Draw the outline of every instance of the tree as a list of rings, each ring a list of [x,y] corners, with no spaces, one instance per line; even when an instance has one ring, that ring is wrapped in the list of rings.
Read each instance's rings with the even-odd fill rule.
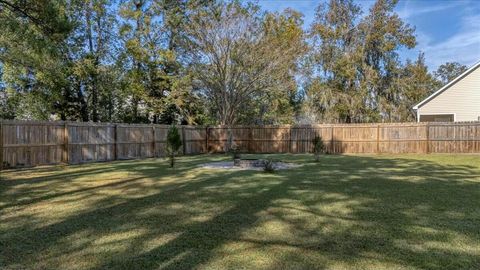
[[[361,17],[361,9],[351,0],[332,0],[327,4],[320,4],[316,13],[316,18],[310,30],[313,47],[309,59],[309,63],[314,71],[305,86],[307,95],[304,111],[317,113],[316,119],[327,122],[348,122],[398,121],[405,120],[406,114],[401,117],[397,117],[398,108],[405,104],[405,89],[398,84],[403,73],[404,65],[399,61],[398,50],[403,47],[413,48],[415,44],[414,29],[402,21],[394,11],[397,0],[378,0],[371,8],[366,16]]]
[[[407,121],[415,121],[416,117],[416,113],[413,109],[413,106],[432,93],[439,87],[438,81],[428,71],[428,69],[425,63],[425,58],[423,53],[420,53],[417,59],[414,61],[407,60],[406,65],[401,70],[401,75],[391,84],[398,89],[393,91],[393,92],[397,93],[392,104],[391,118],[389,120],[394,122]]]
[[[169,124],[176,120],[175,114],[165,115],[178,112],[183,119],[188,119],[187,115],[182,114],[188,110],[188,104],[177,98],[189,96],[191,88],[190,76],[180,61],[184,52],[183,47],[184,32],[186,16],[190,9],[202,4],[195,1],[180,1],[164,0],[160,1],[142,0],[131,0],[126,2],[121,6],[120,13],[122,24],[120,30],[124,50],[121,55],[121,64],[126,73],[124,79],[125,91],[130,100],[129,109],[125,118],[126,122],[148,122],[159,123],[165,120]]]
[[[84,0],[72,2],[68,7],[69,16],[75,27],[64,45],[65,55],[65,73],[69,81],[69,86],[64,88],[65,99],[63,104],[58,104],[58,110],[62,112],[62,119],[80,119],[84,121],[112,121],[114,114],[113,109],[117,83],[114,64],[116,53],[116,46],[115,41],[117,37],[114,31],[110,31],[117,26],[114,7],[107,0]]]
[[[51,1],[16,1],[16,11],[17,17],[11,16],[13,22],[19,21],[25,24],[16,24],[10,35],[10,40],[4,39],[6,45],[0,45],[5,48],[6,54],[11,59],[1,59],[5,64],[5,72],[2,79],[6,85],[6,91],[9,99],[17,100],[18,104],[15,114],[16,118],[108,121],[112,121],[115,83],[112,67],[108,65],[115,54],[112,45],[114,38],[111,29],[115,26],[114,9],[105,0]],[[23,12],[29,12],[27,21]]]
[[[167,139],[166,150],[169,156],[170,160],[170,167],[173,168],[175,164],[175,157],[177,153],[182,145],[182,143],[180,135],[178,129],[175,125],[172,125],[169,129],[167,135]]]
[[[315,161],[318,162],[320,161],[320,155],[325,152],[325,146],[323,142],[322,137],[318,135],[316,135],[312,141],[313,147],[313,152],[315,157]]]
[[[29,119],[48,119],[53,111],[53,106],[61,97],[58,91],[65,83],[61,67],[62,54],[59,45],[66,39],[72,28],[72,24],[68,19],[64,7],[65,1],[31,1],[1,0],[0,5],[0,24],[3,28],[0,32],[0,63],[2,71],[0,81],[1,98],[7,106],[2,114],[8,118]]]
[[[1,101],[9,109],[1,115],[17,118],[98,121],[150,122],[169,121],[195,123],[203,120],[191,114],[200,113],[201,99],[192,94],[191,78],[181,60],[183,52],[184,24],[190,9],[195,9],[196,5],[207,5],[209,1],[192,0],[172,1],[135,0],[116,2],[100,0],[50,1],[26,1],[6,0],[0,2],[0,20],[6,31],[0,32],[0,62],[2,66],[1,89]]]
[[[347,122],[357,121],[365,105],[364,100],[366,94],[365,89],[360,88],[358,71],[362,56],[360,35],[357,23],[361,14],[361,9],[351,1],[331,1],[327,4],[321,4],[317,7],[315,20],[310,30],[313,47],[309,59],[315,76],[307,82],[307,102],[318,115],[320,121]]]
[[[291,86],[297,61],[305,49],[299,13],[289,12],[282,14],[260,14],[259,7],[251,4],[242,5],[238,2],[226,3],[219,3],[215,6],[197,10],[191,17],[187,30],[188,39],[189,59],[197,86],[201,94],[212,103],[211,109],[215,112],[219,123],[225,125],[232,125],[247,120],[241,116],[243,112],[252,113],[258,118],[265,114],[272,105],[280,108],[282,104],[273,105],[271,102],[277,97],[286,95],[286,89],[292,90]]]
[[[400,75],[402,68],[399,58],[398,50],[403,47],[410,49],[415,47],[416,41],[414,34],[414,28],[404,22],[394,11],[396,5],[399,0],[377,0],[374,5],[370,8],[369,13],[359,24],[362,40],[364,44],[363,55],[364,62],[361,70],[363,83],[365,84],[368,92],[366,103],[370,105],[372,111],[376,115],[372,120],[380,120],[392,121],[394,116],[392,108],[396,107],[396,102],[402,94],[402,90],[394,85],[395,79]]]
[[[467,68],[455,62],[441,65],[433,77],[428,70],[422,53],[416,60],[400,61],[400,49],[415,47],[414,29],[394,12],[398,0],[377,0],[366,13],[352,0],[331,0],[318,6],[315,19],[308,32],[304,32],[302,13],[289,9],[279,12],[263,12],[258,5],[238,0],[215,1],[207,0],[126,0],[118,1],[96,0],[0,0],[0,117],[18,119],[93,121],[178,124],[282,124],[295,122],[346,122],[403,121],[414,119],[411,107],[439,86],[436,76],[445,84]]]
[[[434,72],[435,76],[439,79],[442,84],[446,84],[454,79],[464,72],[468,69],[467,66],[461,64],[457,62],[447,62],[447,63],[440,65],[435,73]]]
[[[0,0],[0,19],[4,25],[3,31],[17,31],[21,29],[16,29],[13,27],[23,28],[23,30],[31,30],[24,32],[24,34],[31,35],[38,35],[53,40],[62,40],[65,33],[69,32],[71,25],[68,21],[62,8],[65,4],[65,1],[35,0]]]
[[[123,68],[126,72],[125,79],[125,84],[128,98],[130,99],[130,110],[125,117],[126,122],[144,122],[148,121],[148,112],[144,112],[142,117],[138,107],[147,100],[148,87],[152,87],[152,83],[158,75],[158,67],[155,63],[158,59],[156,48],[159,41],[159,23],[151,17],[156,15],[156,8],[151,7],[153,1],[139,0],[126,1],[120,8],[120,15],[123,20],[120,30],[120,37],[122,38],[124,50],[120,59],[124,60]],[[147,77],[152,74],[155,78]]]

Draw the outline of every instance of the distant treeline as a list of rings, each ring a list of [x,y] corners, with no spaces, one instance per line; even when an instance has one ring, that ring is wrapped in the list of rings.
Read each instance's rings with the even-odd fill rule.
[[[292,123],[409,121],[414,119],[412,106],[467,68],[457,63],[446,63],[433,72],[429,71],[422,53],[415,59],[401,62],[398,52],[404,48],[413,49],[416,45],[414,27],[404,22],[395,12],[396,0],[377,0],[366,13],[351,0],[333,0],[318,5],[314,22],[305,28],[301,12],[289,9],[279,13],[264,12],[256,3],[241,1],[176,0],[125,0],[121,1],[91,0],[0,0],[0,118],[43,120],[53,119],[79,121],[141,123],[226,124],[285,124]]]

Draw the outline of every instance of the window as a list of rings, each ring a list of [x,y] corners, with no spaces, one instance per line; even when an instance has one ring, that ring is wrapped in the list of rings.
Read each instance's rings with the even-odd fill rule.
[[[454,114],[420,114],[420,122],[454,122],[455,120]]]

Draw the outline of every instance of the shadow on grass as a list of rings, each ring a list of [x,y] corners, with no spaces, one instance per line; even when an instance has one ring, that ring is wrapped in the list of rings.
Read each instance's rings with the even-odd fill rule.
[[[49,185],[59,185],[55,192],[43,191],[47,195],[35,193],[29,200],[15,201],[16,193],[2,192],[8,200],[1,211],[19,210],[55,199],[81,194],[78,202],[87,204],[92,191],[116,189],[116,194],[99,197],[92,206],[67,216],[60,221],[41,226],[23,222],[31,213],[9,217],[2,228],[2,261],[5,266],[23,265],[29,267],[43,260],[40,266],[47,268],[61,268],[69,265],[70,257],[79,256],[76,260],[93,262],[85,268],[112,269],[186,269],[207,267],[216,268],[288,268],[381,267],[474,269],[480,267],[478,254],[480,239],[480,167],[471,165],[442,163],[426,159],[342,156],[325,156],[320,164],[309,162],[306,155],[277,156],[282,159],[305,163],[303,167],[270,175],[251,171],[214,171],[197,169],[197,164],[219,157],[211,156],[188,157],[182,160],[176,172],[166,169],[166,162],[142,161],[95,165],[92,169],[80,170],[73,176],[63,171],[44,178]],[[62,177],[68,177],[73,185],[79,175],[94,178],[97,173],[109,171],[129,172],[129,178],[116,180],[110,183],[84,187],[80,184],[65,192]],[[19,179],[7,184],[5,191],[20,186],[22,195],[29,194],[28,180]],[[33,183],[42,182],[42,178],[35,178]],[[146,179],[155,183],[145,184]]]

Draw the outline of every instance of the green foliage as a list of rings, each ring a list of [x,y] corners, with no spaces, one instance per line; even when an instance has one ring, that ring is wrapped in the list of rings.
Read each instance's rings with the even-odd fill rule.
[[[326,149],[326,148],[323,141],[321,136],[317,135],[316,135],[312,141],[313,147],[313,151],[315,158],[316,161],[318,162],[322,153],[325,153]]]
[[[170,127],[167,134],[167,147],[172,151],[177,152],[182,145],[181,137],[178,128],[174,125]]]
[[[446,84],[454,79],[469,68],[466,68],[468,67],[457,62],[447,62],[447,63],[440,65],[435,73],[434,73],[437,78],[439,78],[442,83],[442,84]]]
[[[411,120],[414,116],[411,107],[436,88],[434,80],[428,72],[422,54],[416,63],[407,62],[406,66],[400,62],[398,53],[401,48],[413,48],[416,44],[414,32],[414,28],[402,21],[394,10],[397,1],[391,0],[377,0],[366,15],[362,17],[361,8],[351,0],[331,0],[326,4],[321,4],[317,10],[316,19],[311,28],[314,45],[310,55],[309,63],[316,72],[306,83],[308,101],[305,105],[304,111],[308,118],[314,119],[319,122],[348,122],[403,121]]]
[[[175,162],[175,156],[178,152],[181,146],[182,146],[182,142],[180,134],[178,128],[174,125],[172,125],[169,129],[167,134],[166,147],[167,153],[169,154],[170,160],[170,167],[174,168]]]
[[[0,74],[0,103],[8,106],[2,108],[1,114],[9,118],[32,119],[48,119],[53,111],[53,107],[59,100],[58,90],[65,84],[65,77],[62,68],[62,57],[61,50],[63,41],[67,38],[73,27],[64,8],[65,1],[20,1],[0,1],[0,24],[3,28],[0,32],[0,65],[2,70]]]
[[[191,94],[192,84],[185,68],[178,62],[184,41],[183,26],[189,8],[196,8],[195,1],[123,1],[119,3],[104,0],[56,1],[13,1],[0,1],[0,21],[5,27],[0,34],[0,65],[11,65],[7,73],[0,74],[0,102],[11,105],[14,101],[21,105],[2,107],[2,114],[17,119],[52,119],[96,121],[149,122],[167,121],[168,124],[179,121],[193,124],[202,121],[204,112],[199,109],[200,100]],[[165,115],[173,112],[172,105],[180,113],[174,117]],[[39,106],[25,106],[29,100],[35,100]],[[35,107],[44,108],[46,112],[27,111]]]
[[[241,158],[240,147],[239,149],[238,145],[234,144],[230,147],[230,152],[232,156],[233,159],[239,159]]]
[[[303,31],[301,27],[301,15],[297,12],[289,11],[279,14],[261,12],[257,5],[250,4],[243,4],[239,1],[233,1],[224,4],[220,2],[210,9],[199,9],[191,15],[190,23],[187,28],[189,39],[187,54],[192,60],[192,67],[195,79],[199,82],[199,90],[211,103],[211,109],[216,113],[218,123],[230,125],[241,122],[245,123],[286,122],[292,121],[293,114],[289,100],[296,94],[297,88],[295,81],[295,76],[298,62],[306,48]]]
[[[395,91],[391,91],[396,95],[396,98],[392,98],[393,102],[386,110],[389,114],[389,119],[396,121],[415,121],[415,114],[412,108],[414,105],[427,96],[434,90],[439,88],[440,84],[428,71],[425,61],[424,55],[420,54],[414,62],[408,60],[405,66],[403,67],[399,76],[393,83],[395,87]]]
[[[451,80],[467,68],[457,63],[445,63],[433,75],[427,70],[423,53],[415,60],[400,61],[399,50],[416,46],[414,28],[403,21],[395,12],[396,0],[377,0],[366,13],[353,0],[331,0],[318,6],[314,23],[308,31],[304,31],[302,14],[289,8],[281,12],[264,12],[256,3],[240,1],[166,0],[127,0],[123,1],[91,0],[61,1],[6,0],[0,2],[0,117],[5,118],[23,119],[150,123],[217,124],[285,124],[295,122],[346,122],[409,121],[415,119],[411,107],[441,85]]]
[[[269,159],[265,159],[263,165],[264,165],[263,168],[264,172],[269,173],[274,173],[275,171],[275,163],[274,161]]]

